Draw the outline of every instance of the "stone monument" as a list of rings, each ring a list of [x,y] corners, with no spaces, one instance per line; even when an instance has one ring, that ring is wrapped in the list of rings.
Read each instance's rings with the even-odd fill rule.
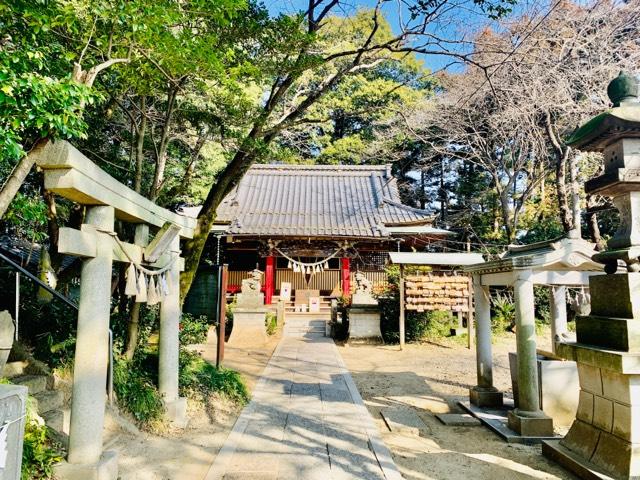
[[[380,327],[380,313],[377,300],[372,295],[373,286],[363,273],[359,272],[355,274],[355,290],[352,296],[350,309],[348,314],[349,324],[349,340],[369,340],[380,341],[382,338]]]
[[[244,345],[254,343],[264,343],[267,339],[265,322],[267,309],[264,304],[264,295],[261,291],[261,282],[263,274],[260,270],[255,269],[250,273],[250,277],[242,280],[241,292],[237,294],[237,304],[233,314],[233,328],[229,340],[230,345],[242,343]]]
[[[8,311],[5,310],[0,312],[0,371],[1,373],[8,359],[13,343],[15,331],[15,326],[12,317]]]
[[[21,476],[21,468],[24,432],[26,421],[26,415],[27,387],[14,385],[0,385],[0,478],[4,480],[20,480]]]
[[[261,281],[263,274],[260,270],[255,269],[251,272],[250,277],[242,280],[241,289],[241,293],[237,294],[237,306],[240,308],[260,308],[264,307],[264,295],[261,291]]]
[[[620,213],[620,225],[614,237],[609,240],[607,251],[594,255],[592,259],[604,264],[607,275],[590,276],[591,313],[576,319],[576,342],[559,342],[556,352],[563,357],[577,362],[581,390],[576,418],[563,441],[543,442],[543,454],[557,461],[584,478],[640,478],[640,220],[640,103],[638,97],[638,79],[621,73],[608,87],[608,94],[615,107],[597,116],[576,131],[567,143],[574,148],[603,153],[605,166],[604,174],[587,182],[585,192],[610,196]],[[626,272],[618,273],[620,265],[625,265]]]

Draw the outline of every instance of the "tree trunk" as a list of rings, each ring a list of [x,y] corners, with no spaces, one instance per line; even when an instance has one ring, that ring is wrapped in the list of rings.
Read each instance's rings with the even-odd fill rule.
[[[167,96],[167,108],[159,146],[156,157],[156,165],[153,182],[149,192],[149,199],[155,202],[160,194],[164,180],[164,176],[167,160],[167,150],[169,143],[169,134],[171,126],[172,117],[175,110],[176,102],[176,98],[179,90],[184,82],[182,81],[170,89]]]
[[[580,194],[580,187],[578,181],[578,165],[579,157],[574,153],[572,153],[570,147],[566,148],[569,158],[570,185],[571,199],[571,221],[572,227],[569,233],[569,238],[582,238],[581,229],[581,217]]]
[[[555,166],[556,180],[555,182],[560,221],[566,234],[573,228],[572,213],[569,207],[566,183],[566,172],[567,162],[570,151],[571,150],[559,141],[552,123],[550,112],[545,112],[544,118],[545,126],[545,130],[548,137],[553,148],[556,159]]]
[[[500,211],[508,243],[511,243],[514,239],[516,225],[512,225],[513,213],[511,206],[509,203],[510,199],[510,192],[515,182],[514,177],[510,177],[506,185],[502,186],[498,178],[494,178],[495,185],[498,196]]]
[[[139,322],[141,306],[142,304],[134,301],[131,309],[127,335],[127,341],[125,355],[126,360],[132,360],[134,356],[137,346],[139,335]]]
[[[571,213],[569,206],[566,184],[567,149],[562,152],[556,152],[556,163],[555,167],[556,173],[556,191],[558,202],[558,209],[561,223],[565,232],[569,232],[573,225]]]
[[[19,190],[35,163],[35,156],[27,154],[20,159],[6,180],[0,191],[0,218],[2,218],[6,212],[10,204]],[[34,149],[45,143],[41,140],[34,145]]]
[[[147,122],[146,111],[146,97],[142,96],[140,100],[140,107],[141,115],[140,126],[137,133],[136,152],[136,165],[134,185],[134,189],[137,193],[141,193],[142,185],[142,168],[144,160],[144,141],[146,133]]]
[[[587,206],[586,215],[586,222],[589,234],[590,240],[596,244],[596,249],[599,251],[603,251],[607,248],[603,239],[602,239],[597,219],[597,214],[595,208],[598,205],[593,196],[587,194],[586,201]]]
[[[218,176],[216,181],[210,190],[199,214],[193,238],[185,241],[182,251],[185,261],[185,268],[180,277],[180,294],[182,303],[188,293],[198,268],[204,247],[216,216],[216,210],[225,197],[240,181],[255,159],[257,144],[262,132],[262,122],[258,121],[249,133],[232,159]],[[274,136],[261,138],[263,147],[268,145]]]

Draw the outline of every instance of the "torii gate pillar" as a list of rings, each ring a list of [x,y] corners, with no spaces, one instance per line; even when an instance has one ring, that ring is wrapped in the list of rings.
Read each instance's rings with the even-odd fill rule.
[[[84,231],[93,230],[92,235],[95,240],[96,256],[84,259],[81,272],[81,286],[77,325],[77,334],[73,378],[72,408],[67,462],[59,464],[55,467],[56,476],[65,479],[87,479],[116,480],[118,471],[117,454],[112,451],[103,452],[103,430],[105,411],[105,391],[109,354],[109,331],[111,288],[113,255],[113,241],[107,233],[114,230],[114,208],[109,206],[94,206],[87,209]]]
[[[175,261],[167,272],[168,282],[171,286],[172,292],[162,300],[160,308],[159,357],[159,390],[163,398],[167,418],[177,426],[181,428],[185,428],[187,423],[186,406],[186,398],[180,398],[178,381],[179,373],[179,326],[181,314],[179,299],[179,262]],[[170,256],[180,256],[180,250],[179,237],[175,237],[170,249]]]

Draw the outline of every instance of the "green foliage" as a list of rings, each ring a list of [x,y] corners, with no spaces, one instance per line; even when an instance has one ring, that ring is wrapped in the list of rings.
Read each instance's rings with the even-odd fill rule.
[[[515,304],[511,296],[508,292],[502,292],[492,297],[491,302],[493,310],[493,315],[491,320],[492,326],[492,332],[496,334],[501,334],[515,325]]]
[[[163,411],[163,406],[161,397],[151,378],[151,372],[145,369],[139,356],[132,361],[121,358],[115,359],[113,371],[113,377],[114,389],[119,405],[132,415],[143,426],[162,417]]]
[[[551,296],[549,287],[537,285],[534,288],[535,314],[537,319],[543,324],[550,324],[551,316]]]
[[[19,236],[26,238],[35,243],[41,242],[47,238],[46,227],[47,222],[46,207],[39,196],[26,195],[19,192],[14,199],[4,217],[3,220]]]
[[[68,138],[85,136],[87,126],[81,115],[84,105],[93,103],[96,97],[87,87],[71,81],[72,57],[63,38],[53,34],[54,29],[66,29],[70,20],[61,1],[33,2],[18,0],[9,4],[0,2],[0,23],[3,33],[0,49],[0,157],[4,161],[13,162],[25,154],[25,146],[30,149],[40,137]]]
[[[267,312],[265,321],[266,331],[269,336],[274,335],[277,331],[278,326],[277,321],[277,316],[275,312]]]
[[[453,322],[453,317],[450,311],[429,311],[427,312],[407,312],[406,319],[406,332],[408,340],[420,341],[424,340],[442,338],[450,335]]]
[[[195,317],[192,315],[187,313],[183,313],[180,325],[179,338],[181,346],[182,345],[198,344],[206,342],[208,329],[209,329],[209,324],[206,316]]]
[[[196,396],[205,401],[208,396],[213,393],[218,393],[242,405],[246,404],[249,398],[249,394],[245,384],[239,373],[232,370],[222,368],[218,369],[204,360],[197,352],[193,352],[185,349],[181,349],[180,354],[180,366],[179,383],[181,395],[186,396]]]
[[[53,478],[53,465],[61,461],[63,457],[59,446],[54,443],[49,436],[48,430],[44,423],[43,419],[37,414],[37,404],[34,398],[29,395],[27,405],[27,413],[23,446],[23,459],[21,476],[22,480],[50,479]]]
[[[425,312],[405,311],[405,335],[407,341],[420,341],[445,337],[450,335],[453,322],[453,316],[451,312],[445,311],[429,311]],[[384,340],[388,343],[399,343],[399,293],[398,289],[399,277],[399,267],[394,264],[386,268],[388,283],[386,291],[377,299],[381,310],[381,329]],[[432,270],[428,267],[418,266],[405,267],[405,275],[426,272]]]

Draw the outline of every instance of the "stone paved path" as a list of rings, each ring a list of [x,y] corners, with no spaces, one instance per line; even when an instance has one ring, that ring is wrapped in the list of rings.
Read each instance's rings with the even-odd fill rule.
[[[324,336],[324,321],[292,320],[287,323],[283,337],[255,389],[251,403],[243,410],[225,444],[220,451],[205,480],[291,480],[402,479],[387,448],[383,443],[378,432],[333,341]]]

